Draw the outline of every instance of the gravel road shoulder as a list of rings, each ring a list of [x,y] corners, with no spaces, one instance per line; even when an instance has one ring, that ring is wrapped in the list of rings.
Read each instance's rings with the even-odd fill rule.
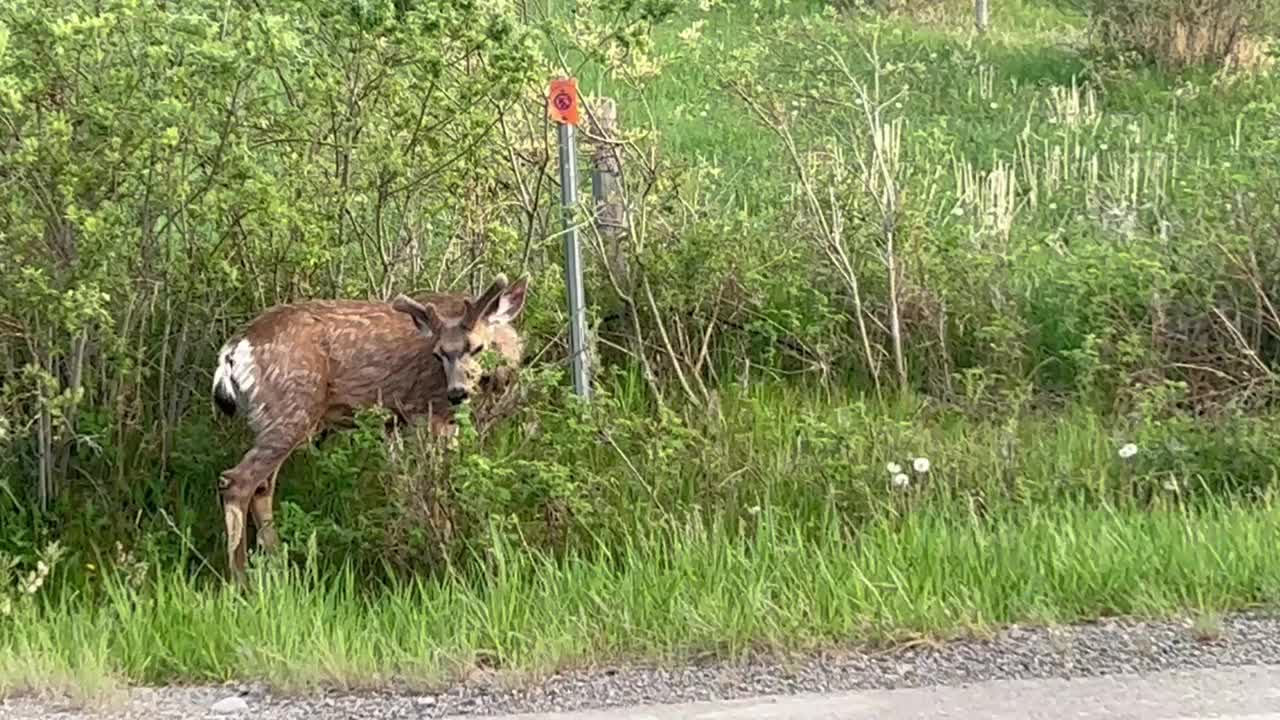
[[[785,662],[760,660],[736,664],[709,663],[671,668],[634,666],[566,672],[518,688],[494,674],[477,673],[467,681],[436,695],[416,695],[394,692],[276,696],[259,688],[242,686],[135,688],[122,703],[93,713],[50,700],[16,697],[0,703],[0,718],[18,720],[33,718],[188,718],[252,716],[257,720],[317,720],[342,717],[415,718],[577,710],[652,704],[858,690],[928,687],[1007,679],[1065,678],[1252,665],[1280,665],[1280,616],[1242,613],[1211,623],[1111,621],[1052,628],[1011,627],[986,640],[966,640],[877,652],[858,650],[829,652]]]

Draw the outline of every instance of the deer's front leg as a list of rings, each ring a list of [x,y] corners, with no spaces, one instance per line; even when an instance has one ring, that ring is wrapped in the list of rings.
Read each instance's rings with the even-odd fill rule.
[[[456,447],[458,443],[457,435],[459,430],[457,425],[453,418],[449,415],[440,415],[432,412],[429,422],[430,431],[437,437],[445,439],[448,447],[452,449]]]

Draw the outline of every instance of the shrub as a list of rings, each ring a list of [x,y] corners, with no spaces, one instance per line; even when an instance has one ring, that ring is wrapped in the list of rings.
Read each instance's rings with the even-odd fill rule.
[[[1270,0],[1086,0],[1096,40],[1105,46],[1123,52],[1134,52],[1149,60],[1173,69],[1205,64],[1248,68],[1270,63],[1267,34],[1275,29],[1280,10]]]

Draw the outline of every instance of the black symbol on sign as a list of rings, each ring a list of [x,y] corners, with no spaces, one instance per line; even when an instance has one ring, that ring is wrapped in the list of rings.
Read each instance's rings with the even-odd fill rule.
[[[566,93],[559,93],[553,99],[553,103],[557,109],[562,112],[567,111],[572,105],[572,98],[570,94]]]

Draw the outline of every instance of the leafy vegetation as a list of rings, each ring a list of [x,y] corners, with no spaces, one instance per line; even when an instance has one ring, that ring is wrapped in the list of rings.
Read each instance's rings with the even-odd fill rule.
[[[428,683],[480,660],[529,671],[599,657],[798,646],[1095,614],[1221,610],[1275,600],[1277,569],[1264,539],[1274,534],[1280,326],[1280,83],[1264,62],[1239,63],[1214,50],[1174,63],[1102,31],[1144,3],[1107,3],[1108,11],[1033,0],[994,2],[991,31],[975,36],[968,3],[668,2],[189,2],[17,0],[0,9],[0,356],[0,624],[0,692],[48,683],[260,676],[282,682],[370,682],[389,673]],[[532,276],[522,404],[499,422],[470,423],[452,450],[412,429],[388,441],[377,416],[294,454],[281,476],[277,518],[288,555],[254,570],[259,592],[241,598],[218,588],[223,546],[214,479],[248,446],[245,429],[218,420],[207,400],[213,354],[229,332],[269,304],[306,297],[371,297],[438,288],[479,289],[497,271]],[[599,396],[585,407],[567,393],[554,136],[545,119],[544,81],[560,71],[577,76],[592,113],[614,99],[621,129],[604,147],[581,134],[583,156],[612,147],[622,164],[628,224],[621,237],[596,231],[582,208]],[[1265,48],[1265,18],[1249,24]]]

